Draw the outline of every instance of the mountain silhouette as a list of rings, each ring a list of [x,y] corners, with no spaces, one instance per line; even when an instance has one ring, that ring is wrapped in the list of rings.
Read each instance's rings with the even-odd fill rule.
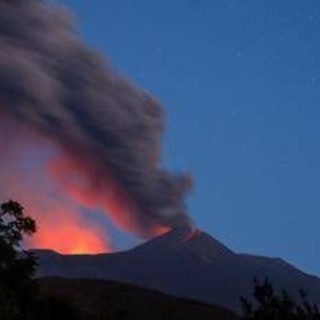
[[[240,296],[247,297],[251,295],[254,277],[263,278],[267,277],[275,286],[279,290],[284,289],[294,296],[298,298],[300,289],[306,290],[310,301],[320,302],[320,279],[306,274],[279,258],[270,258],[244,254],[237,254],[208,234],[197,229],[193,230],[182,229],[168,232],[133,249],[117,253],[90,255],[62,255],[50,250],[34,250],[39,260],[39,268],[37,277],[52,277],[111,280],[129,283],[148,288],[155,289],[180,297],[193,299],[222,306],[236,311],[240,308],[239,301]]]

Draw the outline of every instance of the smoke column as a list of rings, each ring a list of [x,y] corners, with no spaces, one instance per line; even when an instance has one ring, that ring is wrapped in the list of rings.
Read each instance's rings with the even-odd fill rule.
[[[28,199],[32,198],[33,209],[46,218],[43,224],[43,239],[54,228],[67,235],[73,227],[98,247],[107,248],[107,242],[97,224],[83,223],[76,208],[102,209],[117,227],[142,237],[151,237],[173,228],[189,228],[191,223],[186,210],[184,197],[191,184],[188,175],[171,173],[161,167],[161,138],[164,120],[162,110],[158,103],[145,92],[117,74],[102,58],[79,41],[74,27],[65,11],[42,0],[0,0],[0,136],[0,166],[0,180],[5,182],[0,187],[0,197],[18,189]],[[23,171],[16,163],[29,143],[35,145],[37,150],[52,150],[50,156],[44,157],[37,175],[42,177],[50,187],[46,195],[30,185],[30,180],[14,179],[14,173]],[[60,190],[63,197],[51,197]],[[37,244],[45,242],[39,240]]]

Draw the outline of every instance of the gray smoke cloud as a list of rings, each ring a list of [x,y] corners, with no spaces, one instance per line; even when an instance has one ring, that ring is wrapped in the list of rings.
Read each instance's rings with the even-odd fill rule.
[[[8,117],[13,125],[26,127],[40,137],[55,144],[59,151],[59,162],[52,170],[53,174],[70,194],[77,195],[79,202],[103,207],[117,225],[136,234],[143,236],[151,236],[157,233],[157,226],[166,226],[170,228],[190,227],[191,223],[186,210],[185,195],[191,184],[189,176],[184,174],[175,174],[161,168],[161,137],[164,123],[162,110],[158,103],[144,91],[136,87],[119,75],[97,54],[92,51],[78,39],[77,34],[68,14],[62,9],[40,0],[0,0],[0,126]]]

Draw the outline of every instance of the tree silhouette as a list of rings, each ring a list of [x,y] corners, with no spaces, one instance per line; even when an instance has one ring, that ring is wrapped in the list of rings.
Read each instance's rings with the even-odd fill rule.
[[[34,220],[24,214],[24,208],[17,202],[9,201],[0,205],[0,319],[4,319],[8,320],[15,319],[22,319],[24,313],[26,309],[30,304],[37,284],[32,279],[36,266],[36,261],[32,254],[22,249],[22,240],[25,235],[32,235],[36,230],[36,225]]]
[[[320,320],[320,315],[319,310],[316,304],[312,304],[307,301],[307,296],[305,292],[301,290],[300,295],[301,300],[298,304],[283,290],[281,294],[277,294],[269,280],[265,278],[264,282],[259,282],[256,278],[254,281],[254,287],[253,296],[255,300],[253,303],[242,297],[241,300],[242,309],[243,313],[242,320]]]
[[[73,320],[86,318],[81,316],[74,307],[64,300],[60,298],[42,293],[40,286],[34,276],[37,265],[34,255],[29,251],[24,250],[22,246],[22,242],[25,236],[34,234],[36,231],[36,224],[33,219],[25,215],[25,210],[23,206],[17,202],[11,200],[0,205],[0,320],[27,320],[40,319],[44,320],[63,319]]]

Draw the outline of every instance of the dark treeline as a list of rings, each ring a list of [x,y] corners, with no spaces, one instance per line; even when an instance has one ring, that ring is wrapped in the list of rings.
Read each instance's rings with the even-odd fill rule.
[[[242,320],[320,320],[320,315],[318,305],[311,303],[307,300],[307,295],[302,289],[300,293],[300,303],[295,301],[283,290],[280,294],[275,291],[273,286],[267,278],[262,283],[258,279],[254,279],[253,301],[243,298],[240,299],[243,312]]]
[[[25,216],[24,209],[18,202],[10,201],[2,204],[0,208],[0,320],[24,320],[41,319],[46,320],[57,319],[82,319],[79,312],[70,304],[56,296],[43,293],[39,282],[33,278],[37,265],[36,260],[32,253],[22,249],[22,241],[25,235],[31,235],[36,232],[36,223],[32,218]]]

